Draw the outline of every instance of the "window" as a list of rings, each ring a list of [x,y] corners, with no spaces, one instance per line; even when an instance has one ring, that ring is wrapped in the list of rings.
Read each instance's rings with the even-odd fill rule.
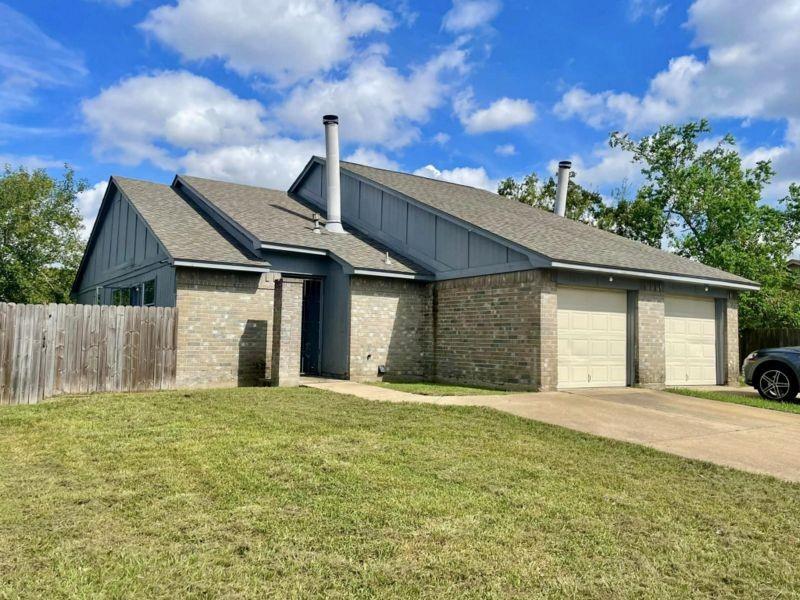
[[[117,288],[112,290],[112,300],[111,304],[117,306],[127,306],[132,305],[131,300],[131,292],[132,288]]]
[[[155,305],[156,299],[156,280],[154,279],[143,282],[143,305],[147,306],[151,306]]]

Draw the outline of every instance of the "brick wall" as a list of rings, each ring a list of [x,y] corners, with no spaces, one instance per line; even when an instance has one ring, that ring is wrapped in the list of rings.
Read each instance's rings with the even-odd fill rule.
[[[269,376],[275,274],[267,274],[180,268],[176,269],[176,305],[178,309],[177,354],[177,385],[184,387],[213,387],[247,385],[262,385]]]
[[[271,369],[271,383],[275,386],[291,386],[298,385],[300,381],[303,281],[298,279],[282,279],[275,282],[274,301],[274,314],[273,318],[274,330],[272,344]]]
[[[637,336],[636,381],[638,385],[657,387],[664,385],[666,373],[665,338],[665,314],[664,295],[659,283],[646,283],[638,293]]]
[[[432,284],[403,280],[353,276],[350,283],[350,379],[356,381],[379,380],[378,367],[383,364],[387,370],[387,378],[428,378],[432,377],[432,342],[431,338]]]
[[[726,357],[727,363],[726,367],[727,381],[727,385],[737,385],[741,366],[739,350],[738,296],[734,293],[730,293],[729,297],[726,304]]]
[[[481,276],[439,282],[435,283],[435,325],[434,346],[436,366],[435,377],[439,380],[482,385],[521,388],[552,387],[557,369],[557,341],[555,337],[556,302],[555,286],[548,271],[533,270],[519,272]]]

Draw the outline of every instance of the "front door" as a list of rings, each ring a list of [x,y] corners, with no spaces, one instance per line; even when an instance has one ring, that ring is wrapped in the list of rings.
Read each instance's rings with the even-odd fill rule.
[[[301,330],[301,374],[308,375],[316,375],[320,374],[321,340],[321,317],[322,283],[319,279],[308,279],[303,281],[302,319]]]

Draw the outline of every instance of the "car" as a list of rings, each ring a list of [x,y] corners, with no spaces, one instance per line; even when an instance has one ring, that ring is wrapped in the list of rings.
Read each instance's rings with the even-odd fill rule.
[[[794,347],[770,348],[757,350],[748,354],[743,363],[743,371],[745,383],[754,387],[764,399],[776,401],[791,401],[796,398],[800,387],[800,346]]]

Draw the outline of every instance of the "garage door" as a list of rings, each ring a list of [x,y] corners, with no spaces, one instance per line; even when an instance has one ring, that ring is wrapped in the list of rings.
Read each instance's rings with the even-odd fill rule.
[[[716,385],[716,346],[715,307],[714,300],[671,296],[666,296],[665,301],[666,385]]]
[[[625,292],[558,287],[557,329],[558,337],[558,388],[622,386],[626,386],[626,326],[627,298]]]

